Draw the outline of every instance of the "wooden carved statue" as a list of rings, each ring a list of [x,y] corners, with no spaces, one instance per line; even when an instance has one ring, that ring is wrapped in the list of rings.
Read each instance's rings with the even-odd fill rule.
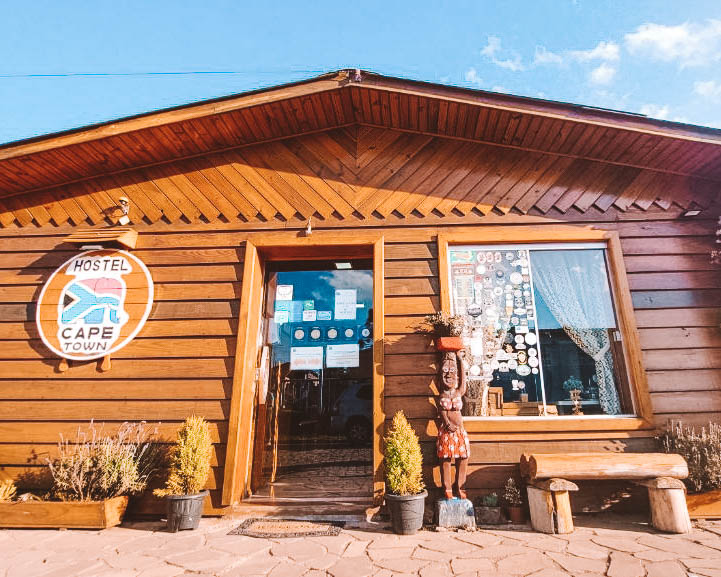
[[[441,463],[441,474],[443,487],[446,499],[452,499],[455,492],[461,500],[466,498],[465,486],[467,471],[467,464],[470,453],[470,445],[468,436],[463,426],[463,418],[461,412],[463,405],[463,397],[466,391],[466,380],[461,358],[462,352],[457,353],[451,351],[442,353],[439,386],[440,390],[438,402],[439,421],[437,443],[437,455]],[[455,484],[452,480],[451,468],[455,460],[456,471]]]

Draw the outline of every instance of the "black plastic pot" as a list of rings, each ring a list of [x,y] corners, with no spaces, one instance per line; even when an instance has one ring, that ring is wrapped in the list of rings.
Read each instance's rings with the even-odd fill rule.
[[[204,501],[209,492],[203,491],[199,493],[188,495],[170,495],[166,497],[167,511],[167,527],[170,532],[177,532],[180,530],[197,529],[202,515]]]
[[[407,535],[415,534],[423,525],[425,502],[428,493],[424,489],[423,493],[415,495],[400,496],[387,493],[385,499],[390,512],[393,531],[398,534]]]

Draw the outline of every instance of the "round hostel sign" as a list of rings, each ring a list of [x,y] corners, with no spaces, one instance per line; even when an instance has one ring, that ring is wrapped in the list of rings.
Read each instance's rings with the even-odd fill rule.
[[[153,283],[149,271],[140,260],[126,251],[101,249],[81,253],[66,262],[54,272],[43,288],[37,304],[36,323],[43,342],[55,353],[68,359],[79,360],[92,360],[112,354],[126,345],[138,334],[148,317],[153,302]]]

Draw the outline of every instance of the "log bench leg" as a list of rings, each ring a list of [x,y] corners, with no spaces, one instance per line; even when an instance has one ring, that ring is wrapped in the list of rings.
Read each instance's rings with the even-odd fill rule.
[[[661,531],[673,533],[688,533],[692,530],[685,497],[686,491],[683,482],[675,478],[663,477],[656,478],[637,482],[638,485],[647,487],[651,514],[651,523],[653,527]]]
[[[571,510],[569,492],[567,491],[557,491],[553,493],[554,504],[556,511],[556,530],[557,534],[569,534],[574,532],[574,526]]]
[[[553,500],[551,492],[536,488],[528,485],[527,489],[530,514],[530,519],[532,527],[535,531],[552,534],[555,532],[554,513],[554,509]]]
[[[574,483],[561,479],[551,479],[546,481],[535,482],[535,486],[527,486],[531,524],[534,530],[545,533],[554,534],[566,534],[574,532],[574,528],[570,502],[569,491],[574,491],[579,489]]]

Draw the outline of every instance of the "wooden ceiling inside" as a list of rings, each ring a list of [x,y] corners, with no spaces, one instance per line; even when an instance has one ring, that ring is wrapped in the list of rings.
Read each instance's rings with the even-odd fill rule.
[[[119,197],[130,198],[130,217],[133,223],[303,221],[312,216],[321,220],[357,222],[372,218],[443,216],[516,212],[559,216],[572,210],[576,215],[587,211],[668,209],[673,205],[683,208],[708,206],[716,191],[712,181],[595,161],[366,126],[354,126],[214,153],[106,176],[0,200],[0,225],[11,226],[112,223],[119,217]]]
[[[541,210],[616,206],[623,210],[632,204],[645,210],[650,204],[688,206],[697,191],[719,191],[721,179],[721,136],[718,131],[675,125],[618,113],[394,79],[365,73],[361,82],[355,82],[343,71],[307,82],[156,113],[0,148],[0,208],[3,225],[80,220],[78,194],[107,196],[82,210],[87,222],[95,222],[116,192],[139,198],[135,205],[146,221],[209,218],[216,212],[229,219],[288,218],[289,208],[266,197],[268,204],[235,206],[236,212],[218,198],[211,211],[201,199],[208,184],[222,196],[235,197],[235,179],[215,166],[237,166],[231,160],[258,154],[253,144],[268,143],[268,150],[280,150],[285,155],[263,161],[274,166],[281,162],[322,178],[330,190],[339,187],[349,195],[335,207],[342,217],[364,215],[373,203],[365,195],[369,189],[390,190],[402,186],[397,180],[390,184],[364,168],[366,161],[380,148],[390,155],[400,140],[425,144],[418,156],[463,167],[473,158],[478,170],[513,170],[519,180],[508,192],[486,191],[484,203],[505,211],[516,209],[523,213],[535,207]],[[316,169],[312,154],[298,151],[299,135],[317,134],[330,148],[331,164],[346,168],[344,173],[331,170],[322,154]],[[176,173],[179,165],[190,171],[186,178],[194,188],[175,186],[186,193],[169,204],[155,194],[158,184]],[[426,196],[440,198],[441,214],[451,198],[462,194],[438,176],[450,173],[443,164],[427,179],[441,187],[440,193],[426,185]],[[394,210],[423,212],[434,200],[417,204],[405,197]],[[433,149],[457,151],[442,161],[432,155]],[[396,201],[387,199],[375,209],[381,214]],[[397,167],[400,174],[411,174],[413,162]],[[529,187],[549,189],[534,200]],[[305,218],[307,210],[294,209],[293,218]],[[40,199],[58,199],[50,206],[44,206]],[[582,175],[586,183],[580,188],[573,184]],[[374,176],[369,184],[357,179],[361,176]],[[369,137],[378,140],[369,149],[365,143]],[[386,159],[374,157],[375,169]],[[274,168],[254,166],[255,173]],[[567,190],[579,190],[577,199]],[[252,167],[254,162],[237,161]]]

